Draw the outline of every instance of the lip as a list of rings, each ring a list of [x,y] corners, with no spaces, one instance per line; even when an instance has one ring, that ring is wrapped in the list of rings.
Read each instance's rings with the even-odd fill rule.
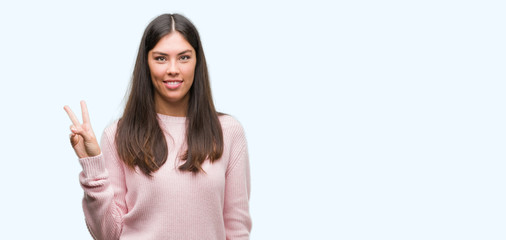
[[[173,79],[175,80],[164,80],[163,82],[166,87],[166,88],[171,89],[171,90],[176,89],[182,85],[183,81],[184,80]],[[169,82],[177,82],[176,84],[172,83]]]

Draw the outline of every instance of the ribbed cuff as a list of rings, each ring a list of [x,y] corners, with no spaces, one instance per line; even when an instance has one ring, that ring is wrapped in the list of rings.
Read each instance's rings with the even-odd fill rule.
[[[83,169],[84,176],[87,178],[93,178],[97,177],[106,173],[105,162],[102,153],[98,155],[93,157],[80,158],[79,161]]]

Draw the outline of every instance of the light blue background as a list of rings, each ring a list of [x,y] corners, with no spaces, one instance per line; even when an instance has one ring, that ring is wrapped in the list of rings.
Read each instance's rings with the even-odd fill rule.
[[[62,108],[66,103],[79,113],[79,99],[87,100],[92,122],[97,135],[121,113],[124,94],[128,85],[139,42],[145,27],[153,17],[166,12],[179,12],[190,18],[199,29],[209,65],[213,91],[217,108],[238,118],[245,128],[249,143],[252,177],[251,213],[254,221],[251,240],[274,239],[506,239],[505,149],[506,141],[506,72],[506,7],[503,1],[312,1],[288,1],[221,2],[213,1],[147,1],[143,3],[95,1],[80,2],[60,1],[1,1],[0,6],[0,93],[2,157],[0,179],[0,239],[91,239],[86,228],[81,207],[82,192],[78,180],[80,166],[68,142],[69,120]]]

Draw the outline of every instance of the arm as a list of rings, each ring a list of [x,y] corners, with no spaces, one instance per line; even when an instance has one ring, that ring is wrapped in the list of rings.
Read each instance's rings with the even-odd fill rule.
[[[86,221],[88,228],[95,239],[118,239],[121,232],[122,221],[122,217],[126,212],[126,206],[124,198],[126,190],[123,169],[120,164],[114,146],[111,128],[105,130],[102,139],[102,150],[97,141],[91,125],[86,103],[81,101],[81,108],[83,121],[82,124],[68,106],[63,107],[72,122],[71,128],[70,141],[72,146],[81,163],[83,170],[80,175],[80,181],[85,193],[83,201],[83,209],[86,217]]]
[[[101,144],[102,154],[94,157],[80,158],[79,160],[83,168],[83,170],[79,176],[81,185],[84,191],[83,208],[88,229],[95,239],[119,239],[122,229],[122,223],[123,215],[127,213],[127,209],[125,200],[126,188],[124,171],[116,152],[114,145],[114,134],[109,127],[102,135]]]
[[[251,231],[252,223],[249,211],[250,185],[250,173],[248,152],[245,139],[242,139],[244,144],[239,145],[238,154],[233,155],[226,173],[224,211],[224,217],[226,236],[226,240],[247,240]]]

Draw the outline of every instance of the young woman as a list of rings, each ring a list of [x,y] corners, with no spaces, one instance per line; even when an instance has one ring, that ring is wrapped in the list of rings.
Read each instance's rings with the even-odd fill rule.
[[[164,14],[154,19],[147,27],[142,38],[133,74],[129,96],[122,118],[104,130],[99,146],[91,126],[85,101],[81,101],[82,124],[68,106],[64,107],[72,122],[70,140],[83,168],[79,178],[84,191],[83,208],[88,228],[95,239],[125,239],[144,240],[175,239],[179,240],[198,239],[249,239],[251,220],[249,212],[250,178],[247,145],[242,127],[233,117],[216,112],[212,99],[205,57],[197,30],[189,20],[179,14]]]

